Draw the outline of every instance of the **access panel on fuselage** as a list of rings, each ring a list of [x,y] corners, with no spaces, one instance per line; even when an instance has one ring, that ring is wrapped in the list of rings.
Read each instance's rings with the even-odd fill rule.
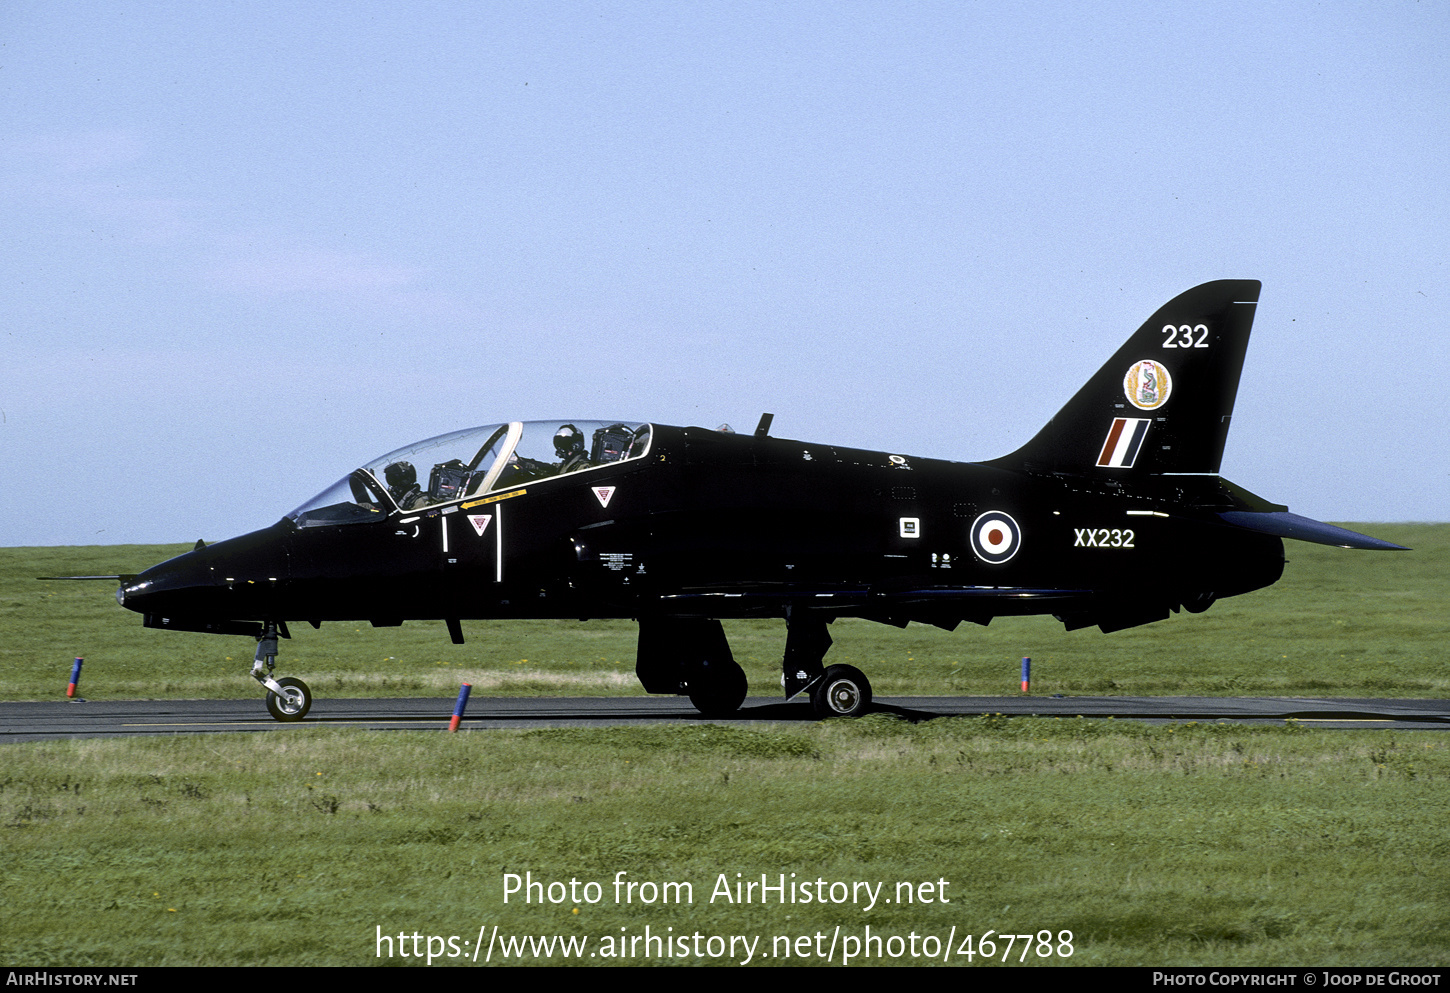
[[[688,428],[685,465],[681,479],[682,501],[695,517],[680,524],[676,555],[678,571],[696,586],[759,582],[817,587],[899,584],[927,571],[931,556],[923,550],[919,528],[927,515],[921,485],[927,482],[907,457],[781,439],[732,436]]]
[[[382,616],[417,616],[428,605],[436,602],[443,591],[436,541],[436,523],[418,517],[389,517],[381,521],[332,527],[312,527],[295,530],[289,537],[289,607],[296,619],[369,619]]]

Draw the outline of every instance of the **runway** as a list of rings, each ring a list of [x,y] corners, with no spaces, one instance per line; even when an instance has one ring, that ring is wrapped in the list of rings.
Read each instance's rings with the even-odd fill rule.
[[[0,702],[0,743],[78,738],[238,732],[294,733],[318,726],[354,727],[377,730],[439,731],[447,729],[454,698],[316,699],[306,721],[287,725],[270,719],[260,696],[241,700],[88,701]],[[1450,730],[1450,700],[1176,697],[898,697],[878,699],[872,709],[917,721],[941,717],[986,715],[1109,718],[1158,722],[1282,723],[1292,719],[1307,727],[1334,729]],[[681,697],[511,698],[474,697],[461,726],[466,731],[557,726],[634,726],[652,723],[708,723]],[[749,698],[738,713],[725,720],[732,723],[815,721],[808,702]]]

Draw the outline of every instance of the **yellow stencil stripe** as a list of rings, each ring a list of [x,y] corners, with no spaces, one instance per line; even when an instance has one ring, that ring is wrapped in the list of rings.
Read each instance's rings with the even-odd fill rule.
[[[462,505],[462,509],[467,509],[497,502],[526,494],[527,489],[520,489],[509,492],[495,495],[478,500],[465,503]]]

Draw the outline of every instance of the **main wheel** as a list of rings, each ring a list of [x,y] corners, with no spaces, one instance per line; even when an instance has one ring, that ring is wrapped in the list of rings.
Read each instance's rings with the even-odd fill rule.
[[[283,690],[282,697],[272,691],[267,692],[266,704],[271,715],[280,722],[297,722],[302,720],[309,711],[312,700],[309,688],[302,680],[291,677],[283,677],[275,681]]]
[[[837,717],[859,717],[870,708],[872,697],[871,685],[861,671],[849,665],[833,665],[826,668],[823,678],[816,685],[811,694],[812,707],[821,718]]]
[[[714,662],[701,662],[688,680],[689,699],[699,712],[706,717],[721,717],[730,715],[737,711],[746,697],[748,690],[748,681],[743,669],[736,663],[732,661],[726,663]]]

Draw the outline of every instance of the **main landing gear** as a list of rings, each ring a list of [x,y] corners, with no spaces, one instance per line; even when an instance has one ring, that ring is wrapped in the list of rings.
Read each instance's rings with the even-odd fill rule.
[[[714,619],[694,618],[643,617],[640,623],[636,672],[647,693],[685,694],[700,713],[708,717],[723,717],[737,711],[747,695],[747,678],[743,670],[734,660],[720,622]]]
[[[828,620],[820,614],[787,608],[788,635],[782,666],[782,681],[787,700],[802,692],[808,693],[814,711],[820,718],[839,717],[857,717],[867,712],[872,702],[872,691],[868,680],[860,670],[850,665],[823,666],[823,660],[832,643],[827,627]]]
[[[283,722],[297,722],[302,720],[310,709],[312,698],[309,687],[302,680],[292,677],[272,678],[277,654],[278,622],[266,621],[259,640],[251,675],[268,690],[266,704],[269,711],[276,720]],[[285,622],[281,631],[286,635]]]
[[[699,712],[706,717],[722,717],[736,712],[744,701],[748,691],[748,681],[743,669],[732,658],[724,661],[707,659],[696,663],[688,679],[687,686],[689,699]]]
[[[747,696],[747,677],[733,657],[719,620],[702,618],[641,617],[636,672],[647,693],[684,694],[705,717],[724,717],[736,712]],[[784,657],[782,681],[787,699],[806,692],[818,717],[856,717],[868,712],[872,701],[871,685],[861,671],[849,665],[824,666],[822,660],[832,644],[825,617],[810,611],[787,610],[788,633]]]
[[[833,665],[826,668],[820,678],[811,688],[810,697],[813,708],[820,717],[860,717],[869,709],[872,699],[872,692],[869,682],[861,671],[849,665]]]

